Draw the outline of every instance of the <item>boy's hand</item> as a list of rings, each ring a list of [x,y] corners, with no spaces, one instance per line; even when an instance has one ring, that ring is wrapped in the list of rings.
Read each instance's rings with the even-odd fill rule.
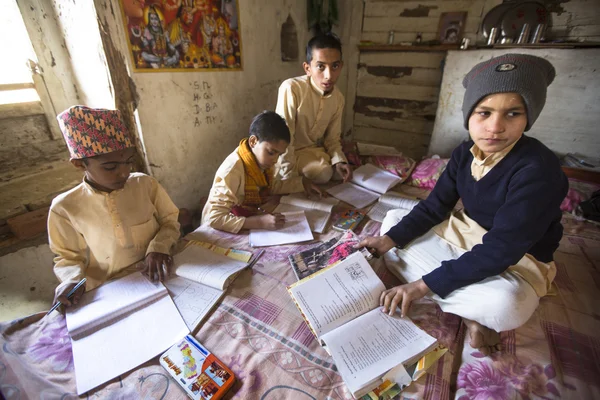
[[[363,240],[359,243],[357,247],[365,247],[373,253],[373,249],[375,251],[374,255],[377,256],[382,255],[397,245],[389,236],[385,235],[384,236],[374,237],[369,237]]]
[[[315,195],[319,197],[319,198],[326,197],[328,197],[327,196],[326,192],[324,192],[316,185],[311,181],[305,177],[302,178],[302,182],[304,189],[305,193],[310,199],[311,195]]]
[[[285,223],[285,216],[279,213],[275,213],[273,214],[266,214],[259,216],[262,229],[273,230],[281,229]]]
[[[72,295],[70,299],[66,295],[77,285],[79,281],[75,281],[70,283],[66,284],[62,287],[57,288],[57,291],[55,297],[54,304],[59,300],[64,307],[68,307],[78,304],[81,297],[85,291],[85,283]]]
[[[420,299],[427,295],[430,290],[429,288],[421,278],[420,280],[410,283],[404,285],[400,285],[383,292],[380,297],[380,306],[383,306],[382,312],[390,313],[388,315],[393,315],[397,307],[401,304],[401,316],[403,317],[408,315],[409,309],[412,302]]]
[[[349,181],[352,177],[353,172],[351,167],[348,163],[342,162],[338,162],[340,163],[335,164],[335,167],[337,172],[342,178],[344,183]]]
[[[148,276],[152,282],[155,282],[157,277],[161,283],[166,277],[170,275],[170,269],[172,265],[173,261],[172,257],[167,254],[156,252],[150,252],[146,257],[144,263],[144,267],[141,271]]]

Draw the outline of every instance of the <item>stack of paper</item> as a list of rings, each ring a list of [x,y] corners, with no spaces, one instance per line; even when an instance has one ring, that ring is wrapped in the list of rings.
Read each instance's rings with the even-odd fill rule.
[[[308,199],[304,193],[300,193],[282,197],[279,206],[273,211],[279,213],[298,211],[304,211],[310,227],[313,232],[319,233],[323,233],[330,218],[333,207],[339,203],[339,200],[331,197],[318,199]]]

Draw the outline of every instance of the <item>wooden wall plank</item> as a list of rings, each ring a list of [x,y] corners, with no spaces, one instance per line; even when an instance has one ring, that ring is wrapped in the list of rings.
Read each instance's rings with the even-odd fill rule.
[[[478,8],[482,8],[486,0],[453,0],[447,1],[426,0],[422,1],[410,1],[378,2],[368,1],[365,5],[365,17],[385,17],[389,16],[410,17],[439,17],[443,12],[464,11],[472,11]]]
[[[370,116],[360,113],[355,113],[355,117],[354,122],[356,126],[371,128],[376,128],[392,130],[399,130],[407,132],[431,135],[433,129],[434,123],[431,121],[420,119],[412,119],[394,118],[392,113],[390,111],[389,116]]]
[[[401,52],[378,52],[376,53],[361,53],[359,63],[372,66],[414,67],[439,69],[446,55],[444,52],[434,53]]]
[[[395,99],[404,99],[422,101],[436,102],[439,94],[439,87],[435,86],[424,86],[405,84],[401,85],[385,84],[371,84],[362,82],[359,82],[357,88],[357,96],[368,97]]]
[[[397,85],[408,84],[439,87],[442,77],[442,73],[441,69],[418,68],[408,67],[399,67],[377,66],[359,65],[357,82],[367,84],[388,84]]]
[[[426,154],[430,139],[429,135],[418,134],[396,130],[392,130],[373,128],[359,127],[355,127],[354,134],[355,140],[363,142],[379,144],[392,146],[398,149],[405,155],[414,159],[419,160]]]
[[[355,113],[383,119],[415,119],[427,121],[434,121],[438,102],[408,100],[404,99],[391,99],[381,98],[357,97],[355,103],[354,109]]]

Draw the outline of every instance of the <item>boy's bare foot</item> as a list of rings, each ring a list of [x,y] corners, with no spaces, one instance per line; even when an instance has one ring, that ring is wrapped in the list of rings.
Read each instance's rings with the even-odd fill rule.
[[[474,321],[463,318],[463,320],[468,329],[470,340],[470,346],[475,349],[478,349],[482,354],[486,356],[493,352],[500,350],[500,334],[497,332]]]

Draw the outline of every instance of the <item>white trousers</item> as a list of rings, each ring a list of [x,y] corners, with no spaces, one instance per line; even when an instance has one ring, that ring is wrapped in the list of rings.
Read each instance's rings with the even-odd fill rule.
[[[429,297],[438,304],[442,310],[479,323],[498,332],[514,329],[524,324],[533,314],[539,303],[539,298],[530,284],[518,275],[508,270],[501,274],[453,291],[445,299],[433,294]],[[394,248],[385,254],[384,258],[387,268],[400,279],[407,282],[414,282],[440,266],[442,261],[459,258],[465,251],[447,242],[431,231],[410,243],[406,248],[401,250]],[[393,210],[388,212],[382,224],[381,231],[382,235],[399,222],[410,211],[406,210]]]

